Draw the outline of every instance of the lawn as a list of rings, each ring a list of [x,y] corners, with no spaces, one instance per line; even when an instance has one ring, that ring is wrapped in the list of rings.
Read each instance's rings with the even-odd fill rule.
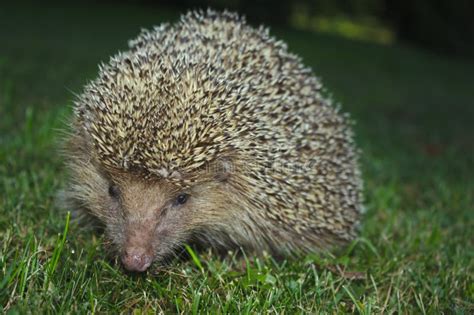
[[[230,255],[224,258],[207,252],[196,252],[197,257],[142,275],[127,275],[104,251],[99,236],[82,230],[74,223],[68,224],[67,210],[55,206],[55,194],[66,181],[61,159],[58,153],[58,143],[76,93],[80,93],[83,85],[96,76],[97,64],[121,48],[144,27],[175,19],[178,13],[163,9],[120,5],[109,7],[100,5],[62,8],[30,5],[29,7],[7,6],[0,7],[0,313],[128,312],[143,313],[167,312],[252,313],[347,313],[474,313],[474,111],[474,62],[450,59],[402,45],[384,46],[293,30],[275,29],[272,33],[288,42],[291,51],[298,53],[322,80],[333,96],[354,119],[358,144],[361,148],[367,210],[360,239],[331,256],[310,256],[277,262],[270,258],[244,259]]]

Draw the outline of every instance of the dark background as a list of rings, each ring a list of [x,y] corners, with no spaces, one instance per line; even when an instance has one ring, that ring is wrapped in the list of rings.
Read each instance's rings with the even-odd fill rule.
[[[474,1],[466,0],[328,0],[298,0],[294,1],[276,0],[168,0],[161,1],[144,0],[127,0],[122,2],[134,3],[138,5],[149,6],[166,6],[180,9],[212,7],[218,9],[228,9],[237,11],[246,15],[251,22],[264,23],[272,25],[296,26],[295,16],[299,14],[310,18],[325,17],[331,19],[344,19],[364,25],[375,27],[383,27],[391,31],[396,39],[430,49],[437,52],[466,57],[474,57]]]

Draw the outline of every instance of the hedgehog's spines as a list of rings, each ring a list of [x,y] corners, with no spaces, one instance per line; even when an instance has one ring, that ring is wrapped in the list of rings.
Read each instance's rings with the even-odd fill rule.
[[[349,118],[342,114],[309,68],[304,66],[300,57],[288,52],[286,44],[271,37],[268,29],[262,26],[255,29],[246,24],[245,19],[227,11],[221,13],[209,10],[190,12],[173,25],[163,24],[150,31],[142,30],[136,39],[129,41],[130,51],[117,53],[108,63],[99,65],[99,78],[85,86],[85,91],[76,101],[77,137],[83,138],[90,148],[90,157],[107,170],[133,174],[149,180],[163,180],[184,188],[200,185],[220,177],[206,171],[221,159],[233,165],[233,171],[226,183],[228,190],[239,196],[240,210],[249,218],[239,227],[243,234],[257,229],[263,239],[275,237],[279,230],[301,236],[306,240],[296,240],[287,247],[307,247],[353,239],[361,206],[361,181]],[[235,234],[235,241],[244,236]],[[261,227],[251,226],[256,221]]]

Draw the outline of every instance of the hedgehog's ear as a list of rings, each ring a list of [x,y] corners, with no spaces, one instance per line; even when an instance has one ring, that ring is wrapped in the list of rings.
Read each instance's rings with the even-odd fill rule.
[[[225,158],[219,158],[213,165],[212,170],[215,180],[222,182],[226,182],[230,177],[233,172],[234,168],[234,166],[231,159]]]

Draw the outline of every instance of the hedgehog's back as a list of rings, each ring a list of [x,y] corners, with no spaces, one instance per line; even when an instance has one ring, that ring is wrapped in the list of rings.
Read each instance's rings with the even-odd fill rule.
[[[251,28],[234,14],[209,12],[203,15],[190,13],[174,26],[162,26],[150,31],[145,31],[135,40],[130,42],[131,51],[114,56],[108,65],[102,66],[99,78],[88,86],[78,105],[88,133],[93,135],[99,155],[111,166],[128,169],[133,166],[142,167],[153,157],[153,163],[146,166],[149,170],[163,174],[174,172],[176,167],[190,171],[201,166],[218,155],[235,149],[237,145],[242,149],[246,136],[250,142],[265,138],[278,142],[281,148],[286,144],[293,142],[312,125],[310,120],[325,103],[319,99],[319,83],[294,55],[288,53],[285,44],[270,37],[267,30]],[[107,150],[111,147],[120,148],[118,155]]]

